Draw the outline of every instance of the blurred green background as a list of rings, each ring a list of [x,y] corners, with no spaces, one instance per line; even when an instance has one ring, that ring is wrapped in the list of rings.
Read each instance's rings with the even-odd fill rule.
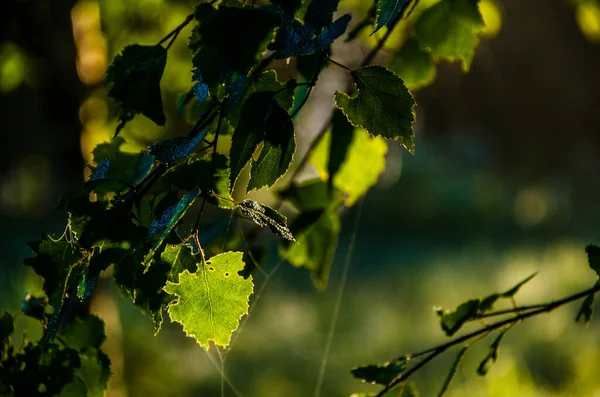
[[[519,304],[544,302],[591,287],[595,274],[586,266],[585,244],[599,242],[600,194],[600,3],[595,0],[481,0],[480,7],[487,25],[470,72],[464,75],[458,63],[438,63],[436,82],[417,91],[416,156],[406,155],[396,143],[389,144],[386,170],[366,201],[321,396],[348,396],[351,392],[377,390],[352,379],[349,370],[356,365],[384,361],[445,341],[431,307],[452,308],[466,299],[504,290],[535,271],[541,273],[516,296]],[[128,43],[154,44],[190,14],[193,0],[6,0],[0,17],[0,110],[3,137],[0,152],[0,306],[17,312],[27,291],[40,291],[42,281],[20,263],[32,253],[27,244],[46,230],[61,234],[67,217],[53,208],[57,197],[82,183],[93,146],[110,138],[117,124],[117,113],[102,84],[109,61]],[[114,374],[108,396],[221,396],[268,396],[309,396],[314,394],[355,209],[343,215],[344,226],[327,292],[314,291],[308,272],[279,263],[273,254],[255,279],[260,294],[253,297],[252,311],[228,352],[204,351],[176,325],[167,324],[156,338],[152,334],[152,324],[105,277],[90,305],[106,322],[108,338],[104,348],[112,358]],[[573,321],[578,308],[576,304],[516,326],[504,339],[499,360],[484,379],[474,374],[491,341],[484,341],[469,352],[448,396],[600,396],[597,369],[600,365],[600,320],[593,320],[588,329]],[[162,85],[168,124],[161,129],[140,115],[123,130],[128,150],[138,151],[161,136],[182,134],[190,120],[176,115],[176,100],[191,85],[190,54],[186,46],[187,27],[171,49]],[[331,92],[344,86],[345,72],[329,67],[319,81],[315,93],[295,123],[301,152],[331,107]],[[453,357],[451,352],[414,377],[422,396],[432,395],[440,388]],[[356,66],[383,32],[370,36],[367,31],[355,43],[334,45],[333,57],[350,66]],[[413,17],[396,31],[376,61],[381,64],[400,46],[415,17],[435,0],[422,0]],[[368,11],[369,1],[343,0],[339,10],[352,13],[355,23]],[[35,322],[20,318],[20,328],[32,339],[41,332]],[[281,79],[294,73],[294,64],[274,63]]]

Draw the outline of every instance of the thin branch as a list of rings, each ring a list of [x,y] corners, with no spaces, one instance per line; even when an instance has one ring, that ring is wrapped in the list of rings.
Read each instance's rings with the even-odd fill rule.
[[[267,68],[270,63],[274,60],[277,54],[277,51],[272,51],[261,59],[257,66],[250,72],[250,76],[255,76],[259,74]]]
[[[375,397],[380,397],[400,383],[404,381],[415,372],[434,358],[453,346],[457,345],[479,336],[493,331],[508,325],[510,326],[526,319],[543,313],[547,313],[559,307],[600,291],[600,283],[593,287],[573,295],[555,301],[549,302],[536,309],[534,309],[526,313],[522,313],[508,319],[491,324],[485,327],[462,336],[440,345],[408,356],[410,358],[426,355],[428,356],[409,370],[402,373],[380,391]],[[396,359],[399,360],[405,359],[406,355]],[[518,309],[523,311],[523,308]]]
[[[352,70],[352,69],[334,60],[329,57],[325,57],[327,61],[333,64],[350,72],[351,74]]]
[[[194,14],[189,14],[181,24],[179,25],[172,31],[160,40],[156,45],[160,45],[173,36],[175,37],[169,43],[166,48],[168,50],[177,36],[183,28],[187,26],[193,19],[194,18]]]

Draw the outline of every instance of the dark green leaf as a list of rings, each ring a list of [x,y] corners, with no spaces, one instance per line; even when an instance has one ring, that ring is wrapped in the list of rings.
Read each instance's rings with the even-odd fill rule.
[[[149,147],[149,152],[158,160],[166,163],[174,161],[188,156],[200,141],[206,136],[208,129],[193,137],[176,137],[168,138],[164,140],[156,142]]]
[[[276,17],[261,8],[255,7],[232,7],[221,5],[216,10],[211,4],[200,4],[196,7],[195,17],[199,24],[193,29],[190,39],[189,46],[193,53],[193,64],[202,76],[204,82],[213,90],[217,88],[218,83],[225,81],[228,75],[235,73],[245,76],[255,63],[258,55],[270,39],[276,22]]]
[[[296,68],[305,79],[309,80],[315,75],[318,75],[322,69],[328,66],[328,62],[323,62],[323,55],[319,52],[315,52],[315,53],[303,55],[296,56]],[[298,88],[306,90],[309,88],[306,86],[302,86]],[[293,98],[302,102],[303,96],[299,99]]]
[[[526,278],[513,287],[502,294],[502,297],[506,298],[510,298],[514,296],[519,290],[521,287],[532,279],[537,275],[537,272],[536,272]]]
[[[208,192],[210,189],[224,199],[212,195],[206,200],[222,208],[231,209],[236,207],[232,200],[229,182],[230,178],[229,169],[226,156],[220,154],[216,154],[213,161],[212,153],[203,155],[193,156],[185,162],[177,165],[169,170],[162,179],[163,183],[169,186],[174,186],[180,189],[190,191],[197,187],[203,192]],[[212,179],[212,188],[210,175],[211,169],[211,163],[214,161],[214,171]]]
[[[15,397],[44,395],[51,396],[58,395],[65,386],[73,380],[75,370],[80,367],[81,362],[77,351],[69,348],[61,348],[53,343],[42,343],[38,344],[28,343],[21,352],[4,363],[0,376],[3,383],[11,387]],[[46,390],[43,394],[39,390]]]
[[[162,244],[168,235],[175,227],[193,203],[201,191],[196,187],[181,198],[181,200],[176,204],[166,209],[160,218],[153,220],[149,230],[148,237],[152,237],[160,233],[160,235],[154,246],[147,255],[145,261],[147,267],[149,267],[155,252]]]
[[[246,217],[250,218],[253,222],[262,227],[269,227],[273,233],[289,241],[295,241],[293,234],[290,231],[287,225],[287,218],[275,210],[265,205],[256,202],[252,200],[244,200],[239,205],[240,210]]]
[[[48,303],[48,298],[45,296],[36,297],[28,293],[21,303],[21,312],[26,315],[37,319],[41,321],[44,317]]]
[[[178,245],[167,245],[161,256],[161,260],[169,264],[170,266],[170,270],[167,278],[169,282],[175,283],[179,283],[179,274],[187,270],[191,273],[195,273],[197,269],[197,261],[193,255],[192,248],[189,244],[182,244]]]
[[[269,44],[268,48],[276,52],[275,59],[283,59],[302,54],[314,53],[317,49],[314,43],[313,39],[315,32],[312,26],[301,22],[293,17],[285,14],[280,14],[280,24],[274,41]]]
[[[243,106],[254,93],[261,92],[277,92],[277,94],[273,94],[274,98],[281,107],[287,111],[291,108],[294,98],[293,89],[289,90],[282,90],[286,85],[278,81],[276,70],[269,70],[254,76],[250,76],[245,82],[245,85],[242,96],[239,101],[239,105],[233,108],[232,112],[228,116],[233,126],[237,126],[241,115],[240,113]]]
[[[322,290],[327,286],[329,273],[334,256],[338,241],[340,226],[339,218],[334,208],[307,212],[302,212],[293,222],[290,228],[297,241],[296,243],[286,243],[280,247],[280,255],[295,267],[304,267],[311,270],[313,281],[316,287]]]
[[[595,271],[598,276],[600,277],[600,247],[599,247],[595,245],[588,245],[586,248],[586,252],[588,256],[588,262],[591,269]]]
[[[122,122],[117,131],[122,128],[126,120],[130,120],[136,113],[141,113],[160,126],[165,124],[160,88],[160,83],[166,63],[167,57],[167,50],[160,45],[146,46],[135,44],[124,48],[122,54],[117,56],[108,69],[105,83],[113,85],[107,94],[120,103],[122,114],[121,118]]]
[[[499,350],[500,344],[505,334],[510,328],[504,328],[498,335],[490,347],[490,350],[486,356],[479,365],[477,370],[477,374],[481,376],[485,376],[489,370],[490,366],[497,361]]]
[[[302,2],[302,0],[268,0],[271,2],[270,3],[278,5],[283,11],[285,13],[293,16],[297,9],[301,6]]]
[[[332,23],[334,13],[338,7],[339,0],[312,0],[309,5],[304,16],[304,22],[312,26],[318,33],[324,28]]]
[[[11,336],[14,331],[14,320],[12,315],[8,311],[3,310],[0,314],[0,364],[5,360],[8,353],[10,344]]]
[[[315,46],[318,51],[330,45],[339,37],[345,32],[349,23],[351,19],[351,14],[345,14],[339,18],[330,25],[326,26],[321,32],[315,39]]]
[[[240,172],[252,157],[260,142],[264,140],[267,121],[269,117],[269,111],[272,107],[271,103],[274,93],[267,90],[267,92],[257,92],[251,95],[245,102],[240,115],[240,120],[233,134],[230,152],[230,165],[231,171],[230,176],[231,188],[233,188]]]
[[[49,298],[49,302],[56,311],[60,311],[64,296],[76,285],[84,270],[85,266],[82,262],[84,255],[75,244],[68,241],[64,237],[59,239],[55,236],[49,235],[44,235],[42,240],[29,244],[37,256],[33,258],[25,259],[24,264],[33,268],[36,273],[44,278],[44,291]]]
[[[437,397],[442,397],[447,390],[450,384],[455,376],[466,353],[468,346],[464,346],[458,353],[450,369],[442,387]]]
[[[480,304],[479,311],[481,313],[485,313],[491,311],[496,301],[502,297],[502,295],[497,293],[495,293],[488,296],[482,300]]]
[[[434,58],[445,58],[451,60],[461,60],[464,72],[469,70],[475,51],[479,41],[478,34],[485,26],[478,6],[479,0],[443,0],[423,12],[415,26],[417,37],[422,48],[429,48]]]
[[[447,336],[452,336],[461,328],[464,323],[476,317],[477,316],[480,304],[480,300],[474,299],[466,302],[458,306],[456,310],[451,312],[447,310],[445,311],[441,309],[436,311],[441,326]]]
[[[421,48],[416,38],[408,38],[399,50],[394,53],[388,64],[388,68],[403,80],[407,88],[412,90],[429,84],[434,81],[436,74],[436,68],[432,56],[430,52]]]
[[[265,126],[264,137],[264,145],[260,153],[258,160],[253,161],[251,166],[250,179],[248,186],[249,191],[265,187],[271,187],[286,173],[290,166],[295,153],[296,145],[293,124],[290,115],[273,100],[269,105]]]
[[[582,317],[587,325],[589,324],[592,318],[594,311],[595,294],[589,294],[584,299],[576,317],[577,323]]]
[[[152,167],[155,160],[153,156],[146,152],[136,153],[127,153],[120,150],[121,146],[125,143],[124,139],[120,137],[116,137],[109,143],[103,143],[96,146],[93,151],[94,162],[98,165],[93,170],[90,181],[106,181],[91,190],[95,192],[102,198],[109,193],[117,193],[129,189],[132,185],[136,185],[145,177]]]
[[[360,379],[364,382],[375,384],[387,385],[390,383],[400,374],[406,369],[407,361],[404,360],[394,362],[381,365],[370,365],[358,367],[352,370],[352,374],[355,378]]]
[[[171,265],[162,261],[158,261],[148,268],[143,265],[145,249],[140,248],[131,251],[119,262],[115,264],[113,276],[116,282],[124,292],[128,294],[136,305],[146,314],[150,316],[154,323],[155,335],[159,332],[163,319],[162,314],[163,310],[173,299],[162,290],[166,284]]]
[[[106,338],[104,323],[101,319],[94,315],[90,315],[84,318],[77,318],[71,322],[65,330],[60,332],[61,339],[68,347],[80,351],[84,351],[88,349],[99,349]]]
[[[400,139],[401,143],[410,153],[414,153],[413,128],[414,119],[413,108],[415,104],[414,99],[405,86],[401,79],[382,66],[368,66],[353,70],[352,76],[359,90],[358,95],[351,99],[346,93],[335,92],[335,100],[337,107],[341,109],[352,124],[357,127],[365,128],[370,134],[391,139]]]
[[[408,7],[413,1],[409,0],[377,0],[376,28],[373,33],[377,32],[381,27],[385,26],[389,29],[393,27],[395,22]]]

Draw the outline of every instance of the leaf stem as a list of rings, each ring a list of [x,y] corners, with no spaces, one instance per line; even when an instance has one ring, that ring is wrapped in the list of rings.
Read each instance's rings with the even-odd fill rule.
[[[352,69],[334,60],[329,57],[326,56],[325,59],[329,62],[350,72],[351,73],[352,73]]]
[[[380,397],[382,396],[401,382],[405,381],[411,375],[430,361],[451,347],[464,342],[481,335],[487,334],[497,329],[507,326],[512,326],[521,321],[540,314],[549,312],[559,307],[600,291],[600,283],[593,287],[583,291],[552,302],[541,305],[530,306],[534,308],[525,313],[521,313],[508,319],[491,324],[485,327],[462,336],[445,343],[408,356],[410,358],[426,355],[428,355],[412,368],[402,373],[386,386],[377,394],[373,397]],[[527,310],[525,306],[505,313],[517,313],[520,311]],[[396,359],[399,360],[405,359],[406,355]]]

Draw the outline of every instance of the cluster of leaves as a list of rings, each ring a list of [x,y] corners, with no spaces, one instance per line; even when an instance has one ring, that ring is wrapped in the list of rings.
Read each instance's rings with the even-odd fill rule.
[[[461,60],[464,70],[469,68],[483,23],[476,0],[442,0],[422,13],[415,25],[414,34],[390,59],[390,68],[369,64],[383,40],[356,70],[347,69],[355,87],[349,93],[335,92],[335,110],[330,127],[318,136],[307,156],[294,164],[296,147],[293,119],[304,104],[322,69],[331,63],[331,44],[345,33],[352,19],[348,13],[334,18],[340,0],[271,0],[269,5],[231,0],[197,4],[193,13],[177,29],[155,45],[129,45],[116,57],[107,72],[108,93],[120,106],[120,122],[113,139],[94,148],[90,176],[81,189],[64,198],[61,203],[68,214],[68,225],[62,237],[47,234],[30,245],[36,256],[24,262],[43,278],[46,297],[28,299],[23,311],[41,320],[45,336],[17,352],[9,345],[13,317],[4,313],[2,333],[2,390],[20,395],[55,395],[70,388],[86,387],[88,397],[105,389],[109,371],[108,358],[98,349],[103,339],[102,323],[94,316],[75,323],[69,313],[72,305],[89,300],[100,273],[112,266],[115,283],[153,320],[156,333],[161,329],[164,311],[203,347],[228,345],[241,317],[246,314],[253,289],[251,266],[245,263],[244,247],[219,226],[200,221],[206,204],[219,208],[224,217],[245,218],[249,236],[257,236],[259,228],[267,228],[280,237],[279,254],[292,265],[310,270],[316,288],[324,289],[338,241],[341,207],[352,205],[375,184],[385,165],[386,139],[398,141],[409,153],[414,153],[414,98],[408,90],[432,82],[435,59]],[[119,131],[139,113],[161,126],[166,123],[160,88],[170,45],[187,23],[194,21],[189,41],[192,63],[191,88],[177,103],[179,111],[194,115],[194,125],[186,134],[157,141],[140,153],[125,153]],[[368,16],[347,35],[350,41],[363,28],[392,30],[419,2],[415,0],[377,0]],[[280,83],[275,70],[268,69],[271,60],[295,58],[299,75]],[[272,187],[280,202],[273,207],[246,198],[246,192]],[[319,177],[298,184],[294,176],[308,160],[320,173]],[[450,330],[466,320],[459,314],[441,314]],[[283,200],[292,204],[293,221],[277,211]],[[231,148],[219,147],[219,137],[230,135]],[[87,332],[93,340],[71,335]],[[389,376],[376,375],[374,380],[389,380]],[[22,383],[27,376],[37,381]]]
[[[412,394],[416,389],[413,383],[408,383],[407,378],[439,355],[452,347],[462,344],[440,389],[438,396],[444,395],[458,371],[469,348],[493,333],[497,333],[486,354],[476,369],[477,376],[485,376],[498,358],[501,343],[507,331],[522,321],[533,316],[552,311],[556,308],[580,299],[584,299],[575,320],[576,322],[583,318],[588,325],[591,320],[593,313],[595,295],[600,289],[600,246],[589,245],[586,249],[589,267],[596,272],[596,283],[592,288],[556,301],[530,306],[517,306],[515,296],[524,285],[534,278],[537,273],[531,275],[504,292],[491,294],[483,299],[471,299],[461,304],[453,311],[435,308],[436,315],[444,333],[451,338],[467,322],[481,321],[482,328],[454,339],[441,345],[413,354],[402,356],[390,362],[378,365],[364,365],[351,370],[354,377],[368,383],[383,385],[384,387],[379,393],[355,395],[357,397],[382,396],[387,395],[395,388],[403,388],[397,394],[404,396],[407,389]],[[513,305],[512,309],[494,311],[494,304],[500,299],[509,299]],[[485,320],[492,317],[505,315],[509,318],[488,325]],[[411,360],[424,357],[410,368]]]
[[[69,396],[102,396],[107,389],[109,379],[111,374],[109,358],[100,348],[105,339],[104,324],[99,318],[91,315],[84,318],[77,318],[73,321],[58,334],[58,343],[45,340],[40,342],[24,340],[21,348],[17,350],[11,343],[15,327],[15,319],[10,313],[3,311],[0,316],[0,394],[12,394],[16,397],[41,395],[46,396],[58,395]],[[35,307],[41,303],[30,297],[23,304],[29,307]],[[35,311],[24,313],[35,316]]]

